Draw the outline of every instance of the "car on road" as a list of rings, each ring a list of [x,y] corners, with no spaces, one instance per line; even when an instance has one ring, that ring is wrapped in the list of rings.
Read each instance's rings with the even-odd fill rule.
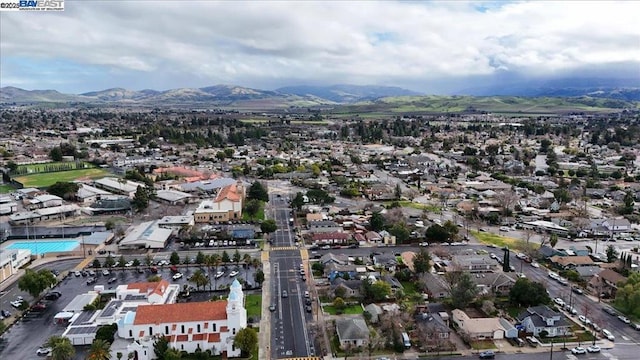
[[[183,274],[179,272],[176,272],[172,277],[173,280],[177,280],[183,277]]]
[[[272,313],[273,312],[276,310],[276,306],[273,304],[272,303],[269,307],[269,309]]]
[[[51,353],[52,352],[52,348],[48,347],[41,347],[36,350],[36,355],[39,356],[49,356]]]
[[[0,313],[4,318],[8,318],[12,315],[11,314],[9,311],[5,310],[1,310]]]
[[[282,293],[282,298],[287,298],[288,296],[288,294],[286,290],[283,290]]]
[[[236,270],[234,270],[230,272],[229,277],[234,277],[238,275],[240,273]]]
[[[562,307],[566,304],[565,303],[564,300],[558,297],[557,297],[553,299],[553,302],[558,305]]]
[[[640,330],[640,324],[636,323],[631,323],[630,326],[635,330]]]
[[[495,358],[495,354],[494,351],[490,350],[487,350],[480,353],[479,354],[479,358],[482,359],[493,359]]]
[[[510,228],[506,226],[501,226],[500,225],[499,230],[505,232],[511,231],[511,228]]]
[[[587,352],[585,348],[578,346],[571,349],[571,353],[575,355],[580,354],[586,354]]]
[[[609,307],[604,307],[603,310],[604,311],[610,315],[615,316],[617,315],[617,313],[613,308]]]
[[[92,278],[88,278],[86,282],[88,284],[86,285],[91,285],[95,283],[96,283],[96,278],[94,277],[90,277]]]
[[[607,339],[611,341],[615,341],[615,337],[614,336],[609,330],[603,328],[602,333]]]
[[[129,261],[123,266],[128,267],[129,267],[133,266],[134,262],[133,261]]]
[[[44,299],[49,300],[57,300],[61,295],[61,293],[59,292],[54,291],[47,293],[44,297]]]
[[[575,286],[573,288],[572,286],[572,291],[577,294],[581,295],[585,292],[579,287]]]
[[[540,267],[539,263],[538,263],[534,261],[532,263],[531,261],[531,266],[535,268],[539,268]]]
[[[591,321],[583,315],[579,315],[581,316],[578,316],[579,321],[585,324],[586,325],[592,324],[591,323]]]
[[[47,306],[43,303],[42,302],[38,302],[31,307],[32,311],[42,311],[46,310]]]
[[[10,301],[11,306],[13,306],[15,308],[19,308],[21,307],[23,302],[16,300],[11,302]]]
[[[597,353],[601,351],[601,348],[599,346],[595,345],[591,345],[586,348],[586,349],[588,353]]]
[[[220,278],[224,275],[224,271],[217,271],[217,272],[214,277],[216,278],[214,279],[218,279]]]
[[[311,313],[312,311],[312,307],[310,305],[306,305],[305,308],[306,312]]]
[[[632,322],[626,317],[621,315],[617,317],[619,318],[618,319],[626,324],[630,324]]]
[[[109,284],[113,283],[117,281],[117,278],[116,277],[112,277],[106,282]]]

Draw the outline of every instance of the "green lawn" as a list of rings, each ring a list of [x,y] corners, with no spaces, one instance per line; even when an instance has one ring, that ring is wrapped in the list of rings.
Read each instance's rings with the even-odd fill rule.
[[[264,220],[264,212],[265,202],[261,201],[260,202],[260,207],[258,211],[255,216],[250,216],[247,212],[243,211],[242,216],[242,220],[247,221],[259,221]]]
[[[98,178],[110,175],[109,171],[99,168],[92,168],[88,169],[72,170],[58,172],[34,174],[16,177],[15,180],[22,183],[25,187],[46,187],[58,182],[68,182],[83,178]]]
[[[354,315],[361,314],[363,313],[363,309],[361,305],[360,304],[356,304],[354,305],[350,305],[343,309],[342,314]],[[337,315],[337,309],[332,305],[324,305],[323,307],[324,311],[332,315]]]
[[[526,242],[524,241],[509,237],[499,235],[492,233],[475,231],[471,229],[470,233],[474,236],[481,242],[487,244],[493,244],[499,247],[503,247],[507,246],[511,249],[515,249],[517,250],[521,249],[526,248]]]
[[[490,340],[487,340],[483,341],[474,341],[470,344],[472,348],[472,349],[477,350],[496,349],[496,346],[494,342]]]
[[[262,295],[260,294],[247,294],[245,301],[245,305],[247,312],[247,317],[253,317],[259,319],[261,317]]]
[[[441,211],[441,208],[439,206],[427,204],[421,204],[406,200],[403,200],[399,201],[389,201],[385,202],[386,207],[387,206],[395,202],[399,203],[402,207],[407,207],[420,210],[426,210],[433,213],[438,213],[438,215]]]
[[[417,289],[416,283],[411,281],[402,281],[401,283],[403,286],[403,291],[406,296],[411,297],[415,295],[419,295],[419,293]]]
[[[12,187],[12,186],[4,184],[0,184],[0,194],[9,193],[13,192],[16,189]]]
[[[17,169],[19,170],[26,169],[28,173],[40,173],[46,171],[47,167],[52,168],[50,167],[55,167],[61,165],[70,165],[75,166],[76,162],[52,162],[48,163],[36,164],[31,164],[19,165]],[[80,163],[86,168],[92,168],[95,166],[87,162]]]

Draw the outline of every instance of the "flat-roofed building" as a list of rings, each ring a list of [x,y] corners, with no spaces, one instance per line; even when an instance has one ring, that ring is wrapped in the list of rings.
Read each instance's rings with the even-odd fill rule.
[[[122,241],[117,245],[121,248],[126,248],[135,249],[139,248],[154,249],[161,249],[165,247],[167,242],[173,231],[172,229],[161,228],[158,224],[158,221],[150,221],[148,222],[144,222],[132,228]]]

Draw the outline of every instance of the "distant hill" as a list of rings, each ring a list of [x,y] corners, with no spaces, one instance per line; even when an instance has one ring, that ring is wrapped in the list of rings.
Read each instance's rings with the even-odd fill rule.
[[[72,102],[82,98],[76,95],[63,94],[55,90],[34,90],[30,91],[14,87],[2,87],[0,90],[0,103],[15,102],[33,102]]]
[[[525,81],[463,89],[455,93],[463,95],[486,96],[506,96],[543,97],[575,97],[586,96],[598,98],[606,98],[623,100],[628,101],[640,101],[640,80],[637,78],[567,78],[561,79]]]
[[[338,103],[353,103],[366,100],[373,100],[385,97],[396,96],[405,96],[422,95],[419,93],[398,87],[380,86],[370,86],[348,85],[344,85],[321,86],[293,86],[283,87],[276,90],[281,93],[295,94],[301,96],[307,96],[311,95]]]

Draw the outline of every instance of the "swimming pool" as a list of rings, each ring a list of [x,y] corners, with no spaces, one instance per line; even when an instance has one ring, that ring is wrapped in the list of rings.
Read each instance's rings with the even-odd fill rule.
[[[40,240],[34,241],[23,241],[15,242],[5,248],[8,249],[26,249],[30,250],[32,254],[45,254],[53,252],[65,252],[73,250],[79,246],[79,241],[75,240],[62,240],[54,241],[48,240],[44,241]]]

